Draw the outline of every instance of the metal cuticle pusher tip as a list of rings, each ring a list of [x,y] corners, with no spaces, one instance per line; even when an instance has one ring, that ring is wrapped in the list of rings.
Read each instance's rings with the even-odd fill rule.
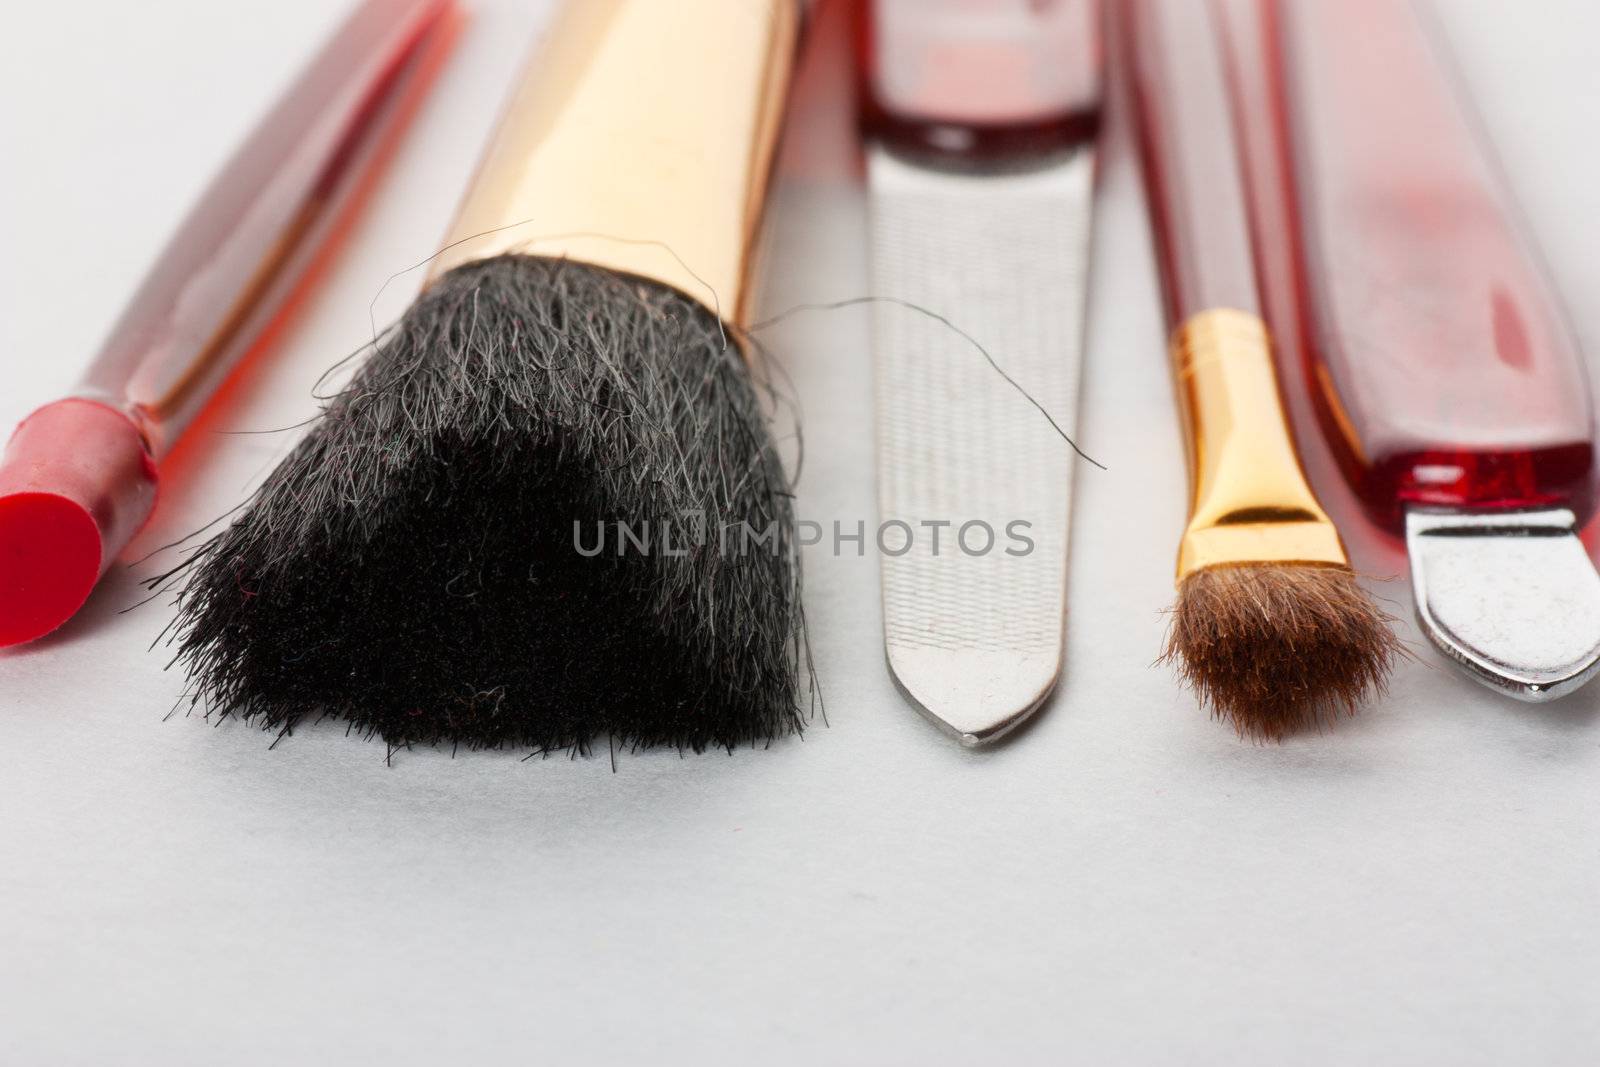
[[[1418,619],[1431,641],[1479,682],[1530,703],[1554,699],[1580,688],[1600,670],[1600,577],[1578,536],[1575,514],[1566,508],[1480,512],[1412,508],[1406,515],[1406,537]]]

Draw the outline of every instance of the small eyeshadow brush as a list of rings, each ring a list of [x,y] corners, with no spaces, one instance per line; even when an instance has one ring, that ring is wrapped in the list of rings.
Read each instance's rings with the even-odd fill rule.
[[[1171,356],[1189,447],[1192,489],[1189,524],[1179,548],[1177,601],[1166,651],[1201,701],[1245,736],[1272,740],[1348,712],[1381,687],[1400,648],[1385,616],[1360,586],[1335,527],[1313,493],[1302,471],[1281,405],[1269,337],[1261,318],[1246,204],[1218,38],[1208,5],[1197,0],[1126,0],[1124,26],[1148,197],[1172,335]]]
[[[0,647],[30,641],[52,631],[72,616],[155,508],[160,462],[236,366],[269,331],[356,204],[384,154],[427,87],[456,28],[454,0],[366,0],[328,42],[212,182],[157,261],[71,396],[40,408],[19,424],[0,462]]]
[[[745,360],[737,328],[747,302],[747,269],[799,27],[796,0],[571,0],[560,9],[526,68],[422,293],[234,522],[186,564],[175,634],[196,703],[279,732],[324,714],[391,743],[585,750],[596,739],[698,750],[764,742],[798,729],[799,583],[789,484],[770,434],[759,379]]]

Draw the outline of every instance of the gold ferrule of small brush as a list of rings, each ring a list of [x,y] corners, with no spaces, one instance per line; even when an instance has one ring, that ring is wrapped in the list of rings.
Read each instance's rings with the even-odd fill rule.
[[[1263,563],[1349,564],[1335,527],[1313,494],[1294,447],[1278,391],[1269,333],[1258,315],[1225,308],[1204,311],[1189,318],[1174,332],[1170,350],[1188,437],[1192,490],[1190,518],[1178,552],[1178,582],[1201,569],[1218,566]]]
[[[796,0],[567,0],[525,67],[431,275],[507,252],[567,258],[664,283],[690,296],[731,323],[744,319],[749,264],[796,44],[800,12]]]

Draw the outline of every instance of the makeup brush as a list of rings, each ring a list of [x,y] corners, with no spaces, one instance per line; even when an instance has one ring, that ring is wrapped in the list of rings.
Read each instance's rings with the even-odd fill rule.
[[[381,157],[420,98],[454,34],[454,0],[365,0],[310,63],[210,185],[146,278],[71,396],[39,408],[19,425],[0,461],[0,647],[30,641],[55,629],[73,615],[155,508],[159,463],[235,367],[271,329],[357,204]]]
[[[797,31],[798,5],[790,0],[572,0],[559,11],[522,77],[420,298],[377,342],[362,367],[229,527],[186,563],[175,636],[196,703],[283,732],[309,716],[340,716],[355,732],[390,742],[586,750],[594,739],[699,750],[768,740],[798,730],[799,579],[788,480],[770,435],[760,381],[739,347],[748,265]]]
[[[1152,221],[1172,336],[1173,369],[1188,439],[1192,488],[1189,523],[1179,549],[1177,598],[1166,653],[1202,702],[1247,737],[1272,740],[1352,711],[1381,687],[1400,648],[1384,614],[1357,582],[1336,529],[1314,495],[1299,464],[1278,394],[1270,340],[1261,318],[1245,200],[1218,40],[1208,5],[1191,0],[1130,0],[1124,5],[1134,101]]]

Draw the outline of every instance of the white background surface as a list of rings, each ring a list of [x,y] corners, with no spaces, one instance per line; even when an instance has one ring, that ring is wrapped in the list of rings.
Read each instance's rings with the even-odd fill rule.
[[[113,577],[60,636],[0,657],[0,1063],[932,1063],[1593,1063],[1600,1057],[1600,686],[1543,709],[1507,703],[1453,674],[1423,646],[1380,705],[1329,735],[1252,748],[1197,712],[1155,658],[1185,495],[1141,200],[1124,130],[1115,128],[1103,176],[1081,440],[1112,472],[1082,472],[1075,524],[1065,689],[1016,742],[982,754],[957,749],[900,701],[881,665],[874,561],[811,556],[807,604],[831,725],[765,751],[683,758],[673,753],[520,762],[518,755],[409,752],[395,759],[327,724],[281,743],[239,724],[164,717],[183,685],[147,648],[169,615],[160,603],[121,616],[151,565]],[[10,3],[0,35],[0,421],[8,424],[67,387],[200,187],[344,8],[323,0]],[[278,349],[178,458],[148,549],[231,507],[290,439],[216,433],[288,425],[314,412],[313,379],[368,335],[368,305],[388,276],[431,253],[544,5],[476,0],[477,17],[344,254]],[[1579,0],[1444,0],[1441,12],[1591,354],[1600,359],[1599,6]],[[808,105],[778,193],[765,310],[865,293],[860,194],[846,169],[847,130],[821,93]],[[801,511],[822,521],[872,516],[866,310],[792,320],[769,338],[799,384],[811,446]],[[1401,556],[1350,521],[1359,566],[1398,574]],[[380,323],[401,311],[418,284],[414,274],[391,285],[376,308]],[[1381,591],[1408,617],[1404,580]],[[1320,480],[1342,518],[1349,501]]]

